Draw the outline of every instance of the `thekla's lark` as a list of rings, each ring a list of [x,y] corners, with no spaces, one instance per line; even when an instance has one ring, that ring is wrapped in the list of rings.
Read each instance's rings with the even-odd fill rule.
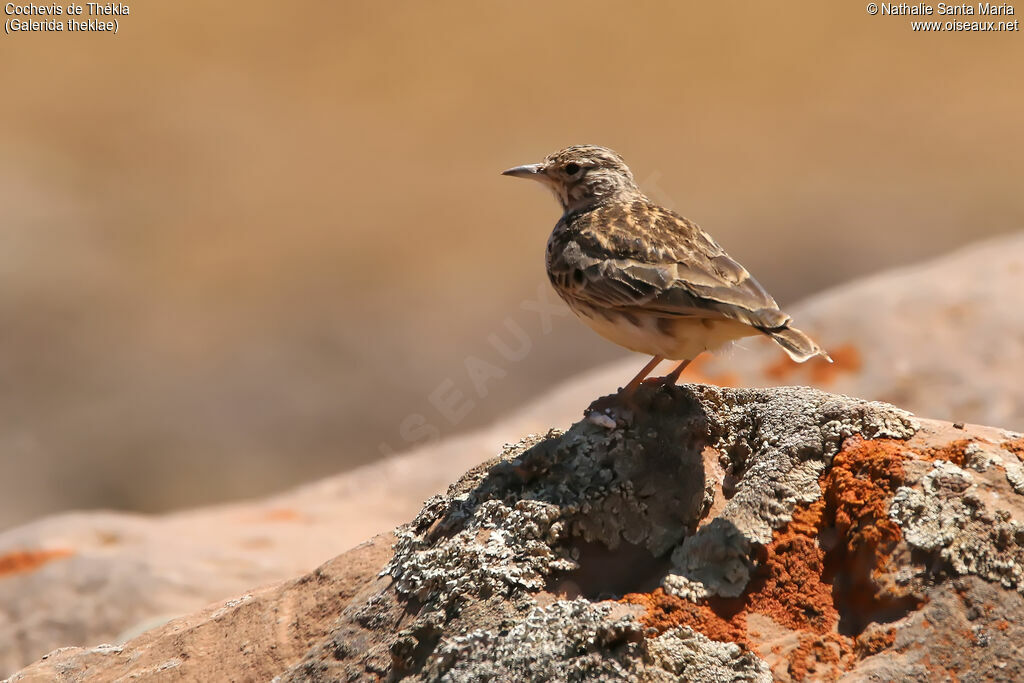
[[[761,334],[772,337],[794,361],[803,362],[817,355],[832,360],[810,337],[790,325],[790,320],[764,288],[700,227],[672,211],[655,204],[640,191],[629,169],[618,154],[601,146],[570,146],[547,157],[543,162],[508,169],[502,174],[537,180],[552,190],[564,211],[547,242],[546,267],[552,285],[576,315],[602,336],[628,349],[655,356],[625,388],[629,393],[664,359],[681,361],[665,381],[674,383],[688,363],[702,352],[710,351],[739,338]]]

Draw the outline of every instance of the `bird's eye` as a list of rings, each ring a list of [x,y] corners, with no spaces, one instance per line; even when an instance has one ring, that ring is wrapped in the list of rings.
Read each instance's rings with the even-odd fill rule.
[[[576,163],[573,162],[566,165],[564,169],[567,175],[571,176],[577,174],[580,170],[580,166]]]

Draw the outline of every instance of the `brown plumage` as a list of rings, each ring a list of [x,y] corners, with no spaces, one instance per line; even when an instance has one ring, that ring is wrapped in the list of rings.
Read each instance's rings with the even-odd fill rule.
[[[574,312],[600,334],[634,351],[683,361],[671,379],[695,356],[738,338],[763,333],[775,340],[795,361],[802,362],[816,355],[829,356],[804,333],[790,326],[790,319],[756,280],[696,224],[670,210],[656,205],[641,193],[620,155],[597,146],[575,146],[559,151],[538,164],[510,168],[505,174],[539,180],[552,190],[564,210],[547,244],[547,271],[553,286]],[[635,386],[647,373],[641,373],[629,386]]]

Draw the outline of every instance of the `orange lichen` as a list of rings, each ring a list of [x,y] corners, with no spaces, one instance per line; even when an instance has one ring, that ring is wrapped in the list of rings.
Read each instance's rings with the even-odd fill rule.
[[[1024,461],[1024,436],[1022,438],[1010,441],[1003,442],[1000,447],[1016,455],[1020,460]]]
[[[733,599],[714,598],[701,605],[667,594],[660,588],[649,594],[627,594],[622,601],[642,605],[648,610],[642,620],[645,625],[661,632],[680,625],[687,625],[712,639],[748,644],[747,615],[753,613],[763,614],[790,628],[824,634],[832,630],[839,616],[832,606],[831,588],[822,582],[824,553],[814,540],[821,509],[820,504],[805,510],[798,510],[793,520],[781,530],[764,550],[764,556],[743,598]]]
[[[0,577],[32,571],[49,562],[70,556],[75,553],[72,549],[60,549],[34,550],[22,550],[10,552],[0,557]]]
[[[887,647],[877,638],[856,649],[854,638],[840,634],[839,621],[847,619],[847,632],[858,632],[876,612],[899,607],[916,607],[916,600],[879,597],[873,574],[884,565],[902,535],[897,525],[888,518],[888,504],[897,487],[903,484],[903,463],[909,448],[898,440],[868,440],[857,437],[849,439],[828,472],[819,479],[823,498],[793,511],[792,520],[774,534],[772,542],[763,548],[754,574],[743,597],[731,600],[713,599],[699,605],[666,594],[660,589],[648,594],[629,594],[622,601],[643,605],[647,610],[642,622],[659,632],[684,624],[711,638],[752,646],[746,618],[752,613],[767,616],[777,623],[800,633],[800,645],[787,655],[793,679],[832,677],[850,666],[857,656]],[[831,539],[826,552],[818,541],[825,534]]]
[[[824,523],[833,527],[846,542],[838,546],[854,556],[865,556],[871,558],[872,568],[878,568],[902,536],[899,528],[888,516],[889,500],[905,479],[902,464],[908,450],[903,442],[894,440],[866,440],[859,437],[853,437],[846,442],[843,450],[835,456],[832,467],[823,477],[821,482],[825,504]]]
[[[816,357],[803,364],[798,363],[786,356],[781,356],[777,361],[770,364],[763,369],[763,373],[766,377],[775,381],[783,381],[802,368],[806,369],[812,384],[819,385],[829,385],[841,374],[859,372],[862,367],[862,359],[859,351],[853,344],[846,344],[829,350],[834,363],[830,363],[821,357]]]
[[[855,651],[858,658],[864,658],[881,652],[893,646],[896,635],[895,629],[891,628],[886,630],[875,630],[867,634],[863,634],[856,639],[855,646]]]
[[[801,634],[796,648],[788,654],[788,672],[794,680],[801,681],[810,679],[817,681],[837,681],[844,669],[844,661],[849,659],[846,645],[839,636],[834,634],[820,635],[811,635]]]
[[[939,460],[944,460],[952,463],[960,467],[965,467],[969,456],[967,452],[969,446],[977,440],[971,438],[955,440],[941,446],[922,449],[918,452],[922,459],[930,461]]]
[[[823,504],[819,501],[807,508],[795,510],[791,522],[774,535],[773,541],[764,549],[764,555],[749,586],[749,596],[745,611],[766,615],[778,623],[792,629],[807,630],[820,634],[830,632],[838,621],[838,613],[832,604],[831,587],[822,581],[825,555],[815,539],[820,528]]]
[[[717,600],[707,604],[698,605],[682,598],[667,594],[660,587],[649,593],[631,593],[624,596],[620,602],[642,605],[647,610],[641,622],[661,633],[678,626],[686,625],[714,640],[739,643],[747,646],[746,612],[731,610],[724,604],[732,601]]]

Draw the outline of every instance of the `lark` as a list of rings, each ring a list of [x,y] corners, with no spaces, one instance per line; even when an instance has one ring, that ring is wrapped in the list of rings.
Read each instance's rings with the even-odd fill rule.
[[[630,394],[665,359],[681,361],[663,381],[674,384],[688,364],[702,352],[712,351],[741,338],[762,334],[770,337],[797,363],[819,355],[830,362],[829,355],[804,333],[791,326],[791,319],[746,269],[724,251],[713,238],[693,222],[651,201],[641,191],[620,154],[599,146],[583,145],[564,148],[538,163],[509,168],[502,175],[533,179],[551,189],[564,212],[547,241],[546,264],[550,283],[572,311],[602,337],[633,351],[654,357],[623,389]]]

